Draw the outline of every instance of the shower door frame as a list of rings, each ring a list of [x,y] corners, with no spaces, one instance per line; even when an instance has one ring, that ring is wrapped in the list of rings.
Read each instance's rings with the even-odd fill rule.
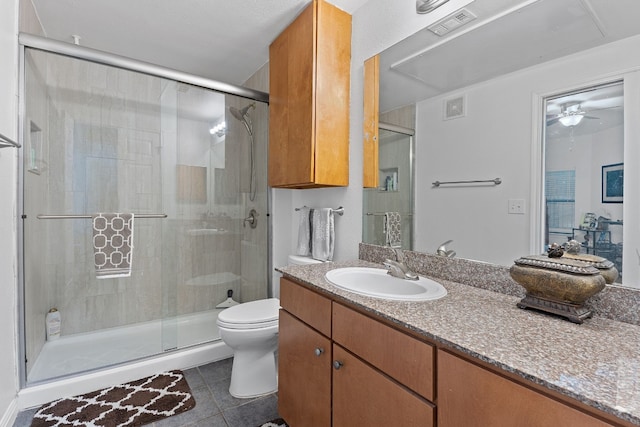
[[[25,73],[26,69],[25,56],[26,48],[67,56],[73,58],[175,81],[218,92],[227,95],[233,95],[269,105],[269,93],[222,82],[181,71],[90,48],[54,40],[26,33],[20,33],[18,39],[19,46],[18,129],[18,141],[25,141],[25,124],[26,114],[25,107],[26,82]],[[18,286],[17,294],[18,304],[18,357],[19,383],[20,389],[28,388],[26,366],[26,343],[25,294],[24,271],[25,266],[24,245],[24,228],[21,223],[17,223],[17,240],[18,262],[17,280]],[[24,172],[24,155],[23,150],[18,150],[18,188],[17,201],[19,214],[18,219],[26,218],[24,211],[24,180],[22,176]],[[272,295],[272,282],[271,278],[272,260],[268,254],[267,261],[266,283],[268,295]],[[267,214],[268,221],[267,228],[267,245],[270,249],[272,240],[270,215]],[[271,200],[270,193],[267,188],[267,212],[271,212]]]

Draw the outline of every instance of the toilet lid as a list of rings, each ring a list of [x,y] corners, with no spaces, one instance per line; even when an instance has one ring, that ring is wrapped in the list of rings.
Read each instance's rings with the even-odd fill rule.
[[[218,314],[218,325],[225,326],[232,328],[263,327],[270,326],[273,324],[277,324],[280,305],[278,298],[271,298],[244,303],[225,309]]]

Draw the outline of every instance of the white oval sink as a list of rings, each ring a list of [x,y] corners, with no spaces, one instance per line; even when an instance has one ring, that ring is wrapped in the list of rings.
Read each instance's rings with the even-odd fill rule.
[[[415,281],[397,278],[389,275],[385,269],[362,267],[347,267],[331,270],[324,275],[328,281],[338,287],[355,293],[372,297],[392,300],[407,301],[422,301],[438,299],[444,297],[447,293],[446,289],[440,284],[432,280],[422,277]]]

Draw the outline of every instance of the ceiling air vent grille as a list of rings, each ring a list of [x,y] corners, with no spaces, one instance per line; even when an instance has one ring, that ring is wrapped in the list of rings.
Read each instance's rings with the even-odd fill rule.
[[[445,100],[444,103],[444,115],[443,119],[448,120],[463,117],[466,115],[466,102],[464,94],[463,96]]]
[[[434,24],[426,28],[431,31],[438,36],[442,36],[465,24],[474,20],[476,16],[468,10],[463,8],[457,11]]]

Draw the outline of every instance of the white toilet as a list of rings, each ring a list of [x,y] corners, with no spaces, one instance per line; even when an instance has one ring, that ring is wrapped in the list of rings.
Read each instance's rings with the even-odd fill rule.
[[[222,341],[234,350],[234,356],[229,393],[236,398],[251,398],[271,393],[277,391],[277,372],[275,355],[278,345],[278,332],[279,298],[271,298],[243,303],[223,310],[218,314],[217,323]],[[322,262],[308,257],[289,255],[289,265],[313,264]]]

